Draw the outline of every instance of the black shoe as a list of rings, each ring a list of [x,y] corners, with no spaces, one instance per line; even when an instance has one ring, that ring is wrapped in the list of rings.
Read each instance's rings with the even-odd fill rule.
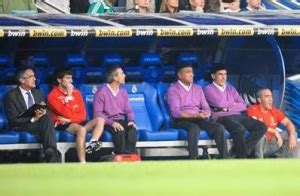
[[[102,142],[100,141],[92,141],[91,144],[90,142],[86,148],[86,153],[90,154],[92,153],[100,150],[102,146]]]
[[[44,158],[45,162],[52,163],[56,163],[61,162],[61,158],[60,158],[58,150],[55,148],[50,148],[52,147],[48,148],[44,151]]]
[[[44,160],[47,162],[54,162],[55,157],[56,153],[54,148],[47,148],[44,153]]]

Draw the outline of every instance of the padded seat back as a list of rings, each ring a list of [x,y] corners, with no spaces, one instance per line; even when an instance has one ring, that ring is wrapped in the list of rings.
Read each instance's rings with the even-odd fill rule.
[[[155,53],[146,53],[142,55],[140,59],[140,64],[144,69],[143,74],[144,72],[144,81],[151,84],[156,83],[161,80],[161,62],[160,55]]]
[[[144,81],[144,71],[146,71],[142,68],[144,67],[138,66],[126,66],[124,69],[124,71],[126,75],[126,82],[129,83],[140,83]]]
[[[161,81],[167,83],[172,83],[176,81],[177,79],[177,74],[175,70],[175,66],[173,65],[164,65],[162,68],[162,77]]]
[[[67,66],[76,67],[85,67],[87,64],[85,56],[81,54],[69,54],[67,55],[66,64]]]
[[[1,84],[12,85],[16,84],[16,68],[14,67],[7,67],[9,68],[5,68],[0,72],[2,72],[0,80],[1,82]]]
[[[103,58],[103,65],[104,67],[108,67],[112,65],[121,65],[123,64],[123,60],[120,54],[116,53],[108,53],[104,55]]]
[[[7,55],[2,54],[1,56],[0,54],[0,67],[8,67],[12,66],[9,56]]]
[[[164,117],[165,123],[166,128],[170,128],[171,124],[171,119],[168,108],[167,103],[166,95],[168,90],[170,86],[170,84],[159,82],[156,87],[157,89],[158,95],[158,99],[159,105],[161,109],[163,117]]]
[[[145,83],[133,84],[128,84],[124,85],[128,93],[130,103],[134,112],[135,116],[136,123],[139,130],[155,131],[159,131],[163,122],[163,117],[159,108],[157,101],[157,93],[155,88],[149,84],[144,82]]]
[[[6,128],[8,128],[8,123],[7,119],[5,115],[4,106],[4,102],[3,104],[5,94],[10,90],[16,87],[16,85],[0,85],[0,131]]]
[[[105,69],[102,67],[86,67],[83,72],[83,83],[88,84],[92,84],[101,83],[105,82],[106,72],[105,74]]]
[[[100,88],[100,86],[96,84],[81,84],[79,87],[79,89],[81,92],[86,105],[87,115],[87,119],[89,120],[93,119],[93,104],[94,96],[98,88]]]

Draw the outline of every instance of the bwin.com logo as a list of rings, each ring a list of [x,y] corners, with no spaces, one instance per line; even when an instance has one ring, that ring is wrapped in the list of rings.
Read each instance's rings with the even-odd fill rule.
[[[137,91],[137,86],[136,85],[132,85],[131,91],[132,93],[136,93]]]

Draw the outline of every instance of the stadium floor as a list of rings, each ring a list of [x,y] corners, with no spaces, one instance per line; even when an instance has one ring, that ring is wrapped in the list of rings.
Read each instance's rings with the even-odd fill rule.
[[[105,163],[71,164],[20,164],[0,165],[0,195],[10,196],[15,195],[114,195],[181,195],[240,195],[244,196],[249,195],[270,195],[274,196],[295,195],[300,195],[300,160],[296,159],[286,159],[274,160],[212,160],[206,161],[202,160],[196,161],[146,161],[138,163]]]

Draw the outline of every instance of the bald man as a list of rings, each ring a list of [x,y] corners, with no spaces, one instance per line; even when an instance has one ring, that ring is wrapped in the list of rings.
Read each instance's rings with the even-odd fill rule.
[[[276,156],[277,157],[296,157],[297,142],[297,138],[294,124],[292,122],[289,118],[287,118],[283,112],[273,106],[273,99],[271,89],[265,88],[261,89],[257,92],[257,99],[258,103],[249,107],[247,111],[248,116],[261,121],[268,127],[267,133],[265,135],[256,146],[255,153],[256,157],[260,158]],[[280,124],[285,126],[287,131],[281,131],[276,127]]]

